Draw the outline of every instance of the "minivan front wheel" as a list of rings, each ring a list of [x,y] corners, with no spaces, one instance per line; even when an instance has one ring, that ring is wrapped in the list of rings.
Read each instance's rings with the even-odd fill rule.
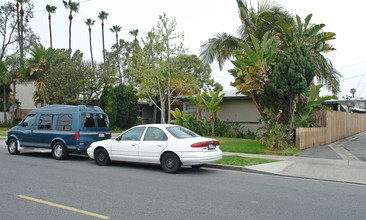
[[[62,160],[66,158],[67,156],[67,152],[66,148],[62,142],[57,142],[53,145],[52,150],[52,154],[54,158],[58,160]]]
[[[9,140],[8,145],[8,150],[9,154],[14,155],[15,155],[20,153],[18,149],[17,141],[13,138]]]

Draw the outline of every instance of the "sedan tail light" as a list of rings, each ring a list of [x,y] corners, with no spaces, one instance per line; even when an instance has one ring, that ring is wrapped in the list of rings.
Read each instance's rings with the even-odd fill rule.
[[[217,146],[219,145],[219,141],[211,141],[207,142],[203,142],[192,144],[191,147],[196,148],[208,147],[210,144],[215,144],[213,145]]]

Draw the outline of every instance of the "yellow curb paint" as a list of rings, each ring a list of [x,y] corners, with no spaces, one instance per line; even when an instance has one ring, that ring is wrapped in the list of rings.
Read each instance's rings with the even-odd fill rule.
[[[63,209],[71,211],[80,213],[91,216],[101,219],[110,219],[110,217],[101,215],[94,213],[78,209],[62,205],[46,201],[30,197],[22,195],[18,195],[18,197],[24,199],[36,202],[47,205]]]

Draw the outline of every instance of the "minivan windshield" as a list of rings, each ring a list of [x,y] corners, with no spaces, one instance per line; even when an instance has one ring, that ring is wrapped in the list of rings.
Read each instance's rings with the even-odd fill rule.
[[[190,130],[180,126],[170,126],[172,127],[167,127],[168,132],[172,134],[175,137],[179,139],[189,138],[194,137],[199,137],[199,135],[191,131]]]

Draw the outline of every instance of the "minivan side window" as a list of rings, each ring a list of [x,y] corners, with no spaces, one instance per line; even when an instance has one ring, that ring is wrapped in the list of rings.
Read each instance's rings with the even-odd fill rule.
[[[95,127],[95,124],[94,115],[90,113],[85,113],[81,114],[81,126],[84,127]]]
[[[36,118],[36,115],[34,114],[30,115],[28,115],[23,121],[21,125],[22,126],[24,127],[29,126],[33,126]]]
[[[56,125],[56,130],[63,131],[70,131],[72,128],[72,115],[70,114],[60,114],[58,117]]]
[[[98,127],[107,128],[108,126],[108,120],[106,115],[104,114],[96,114],[97,119]]]
[[[53,115],[51,114],[42,114],[40,117],[38,125],[38,129],[51,129],[52,125]]]

